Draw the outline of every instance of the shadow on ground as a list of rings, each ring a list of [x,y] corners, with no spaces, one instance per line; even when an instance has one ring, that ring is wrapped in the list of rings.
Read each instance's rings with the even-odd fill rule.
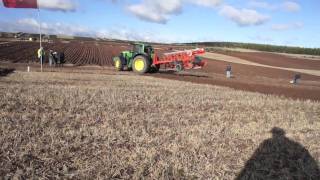
[[[282,129],[274,127],[272,130],[273,137],[262,142],[259,147],[252,156],[247,162],[244,168],[240,173],[236,179],[237,180],[249,180],[272,179],[281,179],[300,180],[304,179],[313,180],[320,180],[320,172],[319,167],[316,161],[310,154],[307,149],[300,144],[289,139],[285,135],[285,131]]]
[[[0,68],[0,76],[7,76],[15,71],[15,69],[11,68]]]
[[[162,70],[154,74],[166,75],[170,75],[184,77],[196,77],[209,78],[209,76],[205,75],[193,74],[186,72],[188,73],[182,72],[178,72],[174,70]]]

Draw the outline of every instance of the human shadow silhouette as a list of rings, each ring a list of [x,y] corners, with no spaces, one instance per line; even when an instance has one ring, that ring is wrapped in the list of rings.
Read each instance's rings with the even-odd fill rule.
[[[316,161],[312,157],[306,148],[305,148],[300,144],[289,139],[285,135],[285,130],[276,127],[271,130],[273,137],[262,142],[259,147],[252,156],[247,162],[244,168],[240,173],[236,179],[237,180],[255,180],[274,179],[297,180],[320,180],[320,173],[319,166]]]
[[[0,76],[6,76],[14,72],[15,70],[16,69],[8,68],[0,68]]]
[[[202,75],[195,74],[185,73],[180,73],[175,70],[161,70],[158,72],[154,74],[159,74],[170,75],[180,77],[198,77],[207,78],[210,76]]]

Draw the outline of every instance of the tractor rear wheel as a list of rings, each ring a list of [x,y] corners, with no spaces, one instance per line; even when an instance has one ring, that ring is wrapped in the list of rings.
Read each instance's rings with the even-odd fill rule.
[[[132,68],[134,72],[141,74],[147,73],[150,69],[150,62],[145,56],[139,55],[140,56],[136,56],[133,61]]]
[[[123,70],[123,65],[121,60],[120,57],[115,57],[114,60],[114,65],[116,69],[116,70],[121,71]]]

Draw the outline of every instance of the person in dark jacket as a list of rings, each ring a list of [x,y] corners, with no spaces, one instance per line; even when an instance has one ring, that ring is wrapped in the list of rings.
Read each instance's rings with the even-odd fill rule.
[[[65,63],[65,56],[64,52],[60,52],[59,54],[60,58],[60,63],[63,64]]]
[[[295,74],[295,75],[293,79],[290,83],[293,84],[298,84],[301,78],[301,75],[299,74]]]

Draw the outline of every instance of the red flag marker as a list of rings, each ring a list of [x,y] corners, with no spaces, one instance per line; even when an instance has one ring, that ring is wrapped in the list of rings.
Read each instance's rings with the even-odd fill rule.
[[[5,7],[10,8],[32,8],[36,9],[38,8],[37,1],[38,0],[3,0],[3,3]]]

